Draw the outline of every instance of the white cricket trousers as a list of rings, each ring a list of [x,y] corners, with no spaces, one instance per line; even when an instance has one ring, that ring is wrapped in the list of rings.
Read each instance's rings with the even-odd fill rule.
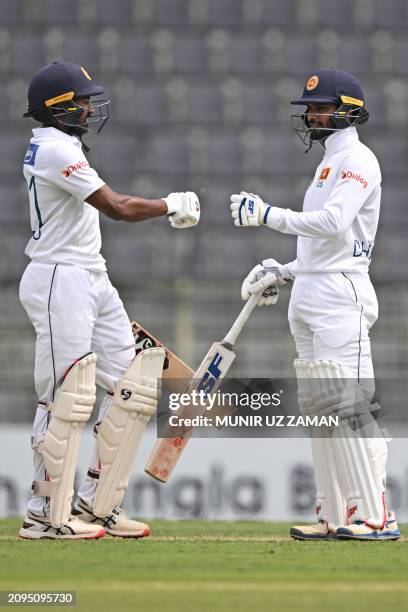
[[[378,316],[378,305],[376,295],[368,274],[354,273],[328,273],[324,274],[301,274],[295,278],[292,290],[288,314],[291,332],[294,338],[299,358],[307,361],[320,360],[331,360],[350,368],[360,383],[367,400],[371,401],[375,388],[369,331]],[[312,438],[312,447],[317,496],[316,510],[318,518],[326,521],[333,526],[344,525],[348,520],[362,518],[358,514],[350,516],[344,482],[341,478],[341,468],[335,450],[336,445],[331,438]],[[381,437],[367,439],[368,453],[372,460],[375,478],[371,476],[367,486],[372,489],[377,482],[379,500],[375,508],[367,508],[365,503],[361,504],[363,513],[369,513],[379,519],[375,522],[381,525],[384,514],[383,494],[385,487],[385,470],[387,454],[386,441]],[[355,470],[363,470],[363,466],[355,465]]]
[[[113,392],[116,383],[128,367],[135,354],[135,347],[130,323],[117,291],[112,285],[106,272],[98,273],[69,265],[41,263],[33,261],[27,266],[20,283],[20,300],[35,329],[36,339],[34,380],[38,403],[33,429],[32,444],[34,452],[34,480],[45,480],[46,476],[42,457],[38,450],[38,444],[45,434],[51,414],[43,408],[53,400],[58,383],[72,363],[87,352],[92,351],[97,354],[96,383],[108,392]],[[85,482],[78,494],[91,505],[96,489],[99,463],[95,445],[93,460]],[[46,498],[33,495],[28,504],[28,510],[46,516],[50,510]],[[101,403],[98,420],[102,420],[111,403],[110,395],[105,395]]]

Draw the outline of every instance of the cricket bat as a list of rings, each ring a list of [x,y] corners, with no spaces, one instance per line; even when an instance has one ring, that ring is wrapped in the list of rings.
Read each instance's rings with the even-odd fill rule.
[[[194,371],[185,363],[165,346],[141,325],[134,320],[131,325],[135,341],[136,355],[148,348],[161,347],[165,349],[166,355],[162,377],[168,388],[172,391],[180,392],[180,386],[177,382],[178,378],[186,381],[191,380],[194,375]]]
[[[166,355],[162,377],[165,385],[169,388],[170,391],[179,393],[186,391],[186,382],[194,379],[194,371],[183,361],[159,340],[143,327],[140,323],[132,321],[132,329],[135,341],[136,355],[145,349],[155,347],[161,347],[165,349]],[[182,452],[190,436],[183,433],[182,437],[162,438],[157,441],[146,468],[148,474],[165,483],[173,468],[168,466],[176,465],[179,456]],[[214,409],[214,413],[223,416],[227,414],[232,414],[235,410],[235,406],[230,405],[219,407],[215,404]]]
[[[206,394],[215,392],[221,381],[226,375],[236,357],[234,347],[239,335],[254,309],[263,290],[250,297],[225,337],[219,342],[213,344],[197,369],[191,376],[193,387],[189,386],[189,391],[193,388]],[[162,482],[167,482],[191,436],[191,429],[184,433],[182,437],[158,439],[145,467],[145,473]]]

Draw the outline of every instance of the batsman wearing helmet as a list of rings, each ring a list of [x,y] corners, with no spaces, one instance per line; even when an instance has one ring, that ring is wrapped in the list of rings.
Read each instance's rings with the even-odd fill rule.
[[[138,222],[167,215],[172,227],[182,229],[195,226],[199,222],[200,208],[197,196],[191,192],[169,194],[166,198],[152,200],[116,193],[101,179],[85,157],[86,147],[81,140],[85,134],[101,131],[108,118],[109,100],[93,100],[104,92],[83,66],[61,61],[44,66],[32,77],[28,90],[28,111],[24,116],[33,118],[41,125],[34,129],[24,160],[24,174],[29,196],[32,237],[25,251],[31,260],[24,273],[20,285],[20,299],[36,331],[35,382],[38,404],[33,428],[34,472],[33,492],[19,536],[31,539],[50,538],[61,539],[98,538],[107,533],[115,536],[139,538],[150,534],[148,525],[127,518],[120,505],[126,491],[135,454],[146,423],[156,409],[164,355],[163,348],[149,348],[135,357],[135,346],[130,323],[118,294],[109,279],[101,249],[99,211],[115,220]],[[96,429],[96,442],[92,463],[72,509],[73,484],[81,433],[94,405],[96,383],[107,392],[101,404]]]
[[[295,130],[309,150],[316,143],[322,147],[323,157],[306,192],[301,213],[264,203],[260,197],[245,192],[231,196],[232,217],[237,227],[265,227],[297,236],[297,259],[283,266],[274,260],[266,260],[254,268],[243,282],[242,295],[244,299],[262,286],[266,288],[260,303],[275,303],[277,286],[293,279],[288,316],[298,355],[294,363],[298,382],[299,407],[303,414],[313,415],[337,414],[341,425],[326,435],[312,433],[312,448],[317,497],[317,521],[314,525],[293,527],[291,534],[295,539],[308,540],[352,539],[369,540],[397,539],[400,534],[395,518],[385,505],[385,487],[387,443],[372,416],[373,410],[374,376],[370,345],[369,330],[378,317],[378,303],[368,272],[379,218],[381,191],[381,174],[378,162],[372,151],[360,141],[357,128],[369,120],[362,89],[354,76],[340,69],[322,69],[307,77],[302,96],[291,103],[306,107],[302,114],[292,115]]]

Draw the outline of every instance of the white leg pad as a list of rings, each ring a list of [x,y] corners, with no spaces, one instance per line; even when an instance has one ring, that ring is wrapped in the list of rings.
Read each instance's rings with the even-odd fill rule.
[[[387,457],[387,444],[385,438],[372,438],[362,437],[345,423],[342,427],[341,437],[334,438],[335,454],[339,468],[345,482],[347,499],[347,515],[350,521],[361,520],[375,528],[383,528],[386,517],[386,512],[384,499],[385,487],[385,469]]]
[[[333,440],[325,437],[312,437],[312,450],[316,489],[316,513],[318,520],[324,520],[331,531],[335,531],[339,526],[344,525],[347,513],[347,505],[346,498],[343,494],[335,459]]]
[[[38,449],[42,456],[49,481],[34,481],[34,495],[50,497],[50,520],[53,527],[58,528],[64,526],[71,514],[71,504],[73,493],[73,486],[82,429],[90,417],[96,397],[95,377],[96,367],[96,357],[95,353],[89,353],[75,362],[66,375],[60,387],[56,392],[54,402],[47,407],[51,412],[51,419],[43,439],[38,445]]]
[[[335,459],[347,505],[347,516],[349,521],[362,520],[377,528],[382,528],[385,520],[384,494],[385,490],[385,469],[387,454],[387,443],[370,411],[370,405],[366,400],[362,389],[350,370],[339,364],[329,361],[314,361],[313,366],[314,375],[316,379],[315,398],[321,412],[339,415],[341,425],[337,430],[333,430],[333,445]]]
[[[298,394],[298,399],[299,409],[302,415],[306,415],[313,414],[314,412],[313,390],[311,380],[310,380],[312,372],[311,367],[311,362],[301,359],[294,359],[294,366],[297,378]]]
[[[97,439],[97,445],[100,464],[100,474],[94,502],[93,511],[95,515],[102,517],[108,516],[112,511],[114,507],[121,504],[127,488],[133,464],[146,424],[156,411],[159,397],[159,382],[162,372],[165,355],[165,350],[159,347],[147,349],[138,354],[116,386],[112,403],[98,430]]]
[[[342,493],[337,472],[332,439],[316,434],[312,429],[312,437],[311,441],[316,491],[316,514],[318,520],[324,520],[328,525],[333,532],[340,525],[344,525],[346,514],[346,500]],[[313,391],[314,385],[312,378],[314,374],[313,362],[300,359],[295,359],[294,364],[298,382],[298,399],[300,412],[304,415],[312,415],[317,414]]]

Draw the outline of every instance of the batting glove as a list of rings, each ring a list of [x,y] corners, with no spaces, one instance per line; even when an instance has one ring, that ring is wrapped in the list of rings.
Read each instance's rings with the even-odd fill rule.
[[[197,195],[193,192],[175,192],[170,194],[163,200],[166,202],[168,210],[167,214],[171,225],[173,228],[184,229],[197,225],[200,219],[200,204]]]
[[[245,192],[231,195],[231,214],[235,225],[239,227],[257,227],[266,223],[271,205],[264,203],[262,199],[257,195]]]
[[[246,301],[253,293],[257,293],[263,289],[264,290],[257,303],[259,306],[276,304],[279,292],[278,285],[278,272],[276,268],[275,271],[271,269],[266,270],[262,264],[257,264],[251,271],[244,280],[242,284],[241,291],[242,299]]]
[[[258,305],[272,305],[277,302],[279,293],[279,286],[283,285],[290,281],[294,280],[294,276],[289,270],[287,265],[283,265],[271,258],[262,261],[262,263],[254,267],[243,282],[241,290],[242,299],[247,300],[251,294],[258,293],[261,289],[265,289],[258,301]]]
[[[278,285],[283,285],[289,281],[293,281],[295,278],[294,274],[290,270],[288,264],[281,264],[274,259],[270,258],[262,261],[262,265],[265,271],[271,271],[275,273],[277,272],[277,281]]]

